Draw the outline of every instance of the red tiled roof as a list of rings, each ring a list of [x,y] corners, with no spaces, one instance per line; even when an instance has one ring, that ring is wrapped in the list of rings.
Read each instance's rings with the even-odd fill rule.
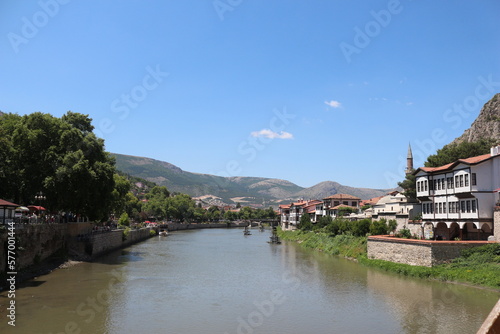
[[[377,204],[377,203],[381,198],[385,196],[386,195],[381,195],[383,196],[380,196],[366,200],[364,200],[360,202],[360,206],[368,205],[372,205]]]
[[[283,204],[278,206],[280,207],[278,208],[283,209],[289,209],[291,205],[289,204],[287,205]]]
[[[442,166],[436,167],[420,167],[413,173],[415,173],[419,170],[421,170],[430,173],[442,171],[447,170],[454,167],[460,163],[463,163],[471,165],[472,164],[477,164],[486,160],[487,160],[492,157],[490,153],[482,155],[468,158],[464,159],[460,159],[456,161]]]
[[[341,199],[354,200],[361,200],[358,197],[347,194],[335,194],[325,198],[323,199],[338,199],[343,200]]]
[[[332,210],[342,208],[350,208],[357,209],[357,208],[352,206],[341,204],[339,205],[338,205],[334,207],[329,208],[328,210]]]
[[[310,207],[308,207],[306,211],[308,213],[315,213],[316,211],[315,205],[314,207],[312,206]]]
[[[0,206],[7,207],[17,207],[20,205],[12,203],[2,199],[0,199]]]

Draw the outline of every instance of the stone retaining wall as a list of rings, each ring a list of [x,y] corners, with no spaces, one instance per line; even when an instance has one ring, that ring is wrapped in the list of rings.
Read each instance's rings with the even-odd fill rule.
[[[15,255],[16,268],[18,271],[27,267],[45,260],[59,251],[65,248],[67,239],[67,224],[16,224],[15,228],[16,248],[16,257]],[[5,231],[0,234],[0,275],[5,272],[7,257],[7,247],[8,233]]]
[[[243,227],[248,225],[250,223],[244,222],[238,223],[234,222],[230,222],[230,223],[200,223],[201,224],[195,223],[191,224],[187,223],[169,223],[167,224],[169,232],[170,231],[185,230],[194,229],[217,228],[239,227]],[[251,222],[252,226],[257,226],[257,223],[252,223]]]
[[[122,232],[123,231],[119,230],[112,231],[94,235],[87,241],[88,245],[86,248],[86,252],[92,259],[107,252],[120,248],[124,243],[122,240]]]
[[[436,241],[424,240],[404,239],[385,236],[369,236],[367,244],[368,254],[368,258],[373,259],[377,259],[406,264],[413,265],[431,267],[435,265],[445,263],[460,256],[461,250],[490,243],[486,241]]]

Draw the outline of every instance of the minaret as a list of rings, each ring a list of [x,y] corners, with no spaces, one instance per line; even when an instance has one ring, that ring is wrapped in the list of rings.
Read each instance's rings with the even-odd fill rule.
[[[413,159],[411,147],[410,143],[408,147],[407,160],[407,167],[405,171],[405,174],[409,174],[414,170],[413,167]]]

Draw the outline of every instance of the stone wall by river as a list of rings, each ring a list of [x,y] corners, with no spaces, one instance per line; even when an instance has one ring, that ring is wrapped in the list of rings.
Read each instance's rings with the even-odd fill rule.
[[[67,224],[17,224],[15,230],[15,255],[16,271],[20,271],[29,267],[43,262],[56,255],[60,255],[61,258],[67,255],[70,259],[89,260],[115,249],[125,247],[146,239],[150,237],[150,229],[146,228],[135,230],[131,230],[124,241],[121,230],[107,231],[99,233],[91,233],[92,229],[92,223],[69,223]],[[0,276],[11,270],[7,270],[8,233],[6,231],[0,234]]]

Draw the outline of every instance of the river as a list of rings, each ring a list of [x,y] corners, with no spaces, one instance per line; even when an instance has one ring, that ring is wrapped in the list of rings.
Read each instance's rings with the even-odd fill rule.
[[[268,244],[270,232],[253,229],[251,236],[244,236],[241,229],[207,229],[203,230],[173,232],[167,237],[155,237],[126,249],[108,254],[92,263],[82,263],[66,269],[60,269],[25,283],[16,290],[16,327],[8,326],[6,314],[7,292],[0,293],[0,333],[75,333],[184,333],[188,334],[207,333],[285,333],[289,334],[328,333],[475,333],[498,299],[500,294],[488,290],[458,285],[407,278],[366,267],[347,260],[304,249],[292,241],[277,245]]]

